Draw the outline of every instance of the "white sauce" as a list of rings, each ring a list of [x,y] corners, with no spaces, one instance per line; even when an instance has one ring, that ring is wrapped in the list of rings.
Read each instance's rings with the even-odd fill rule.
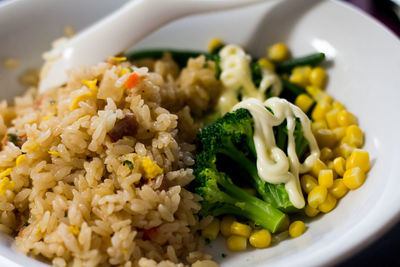
[[[243,99],[251,98],[255,98],[261,101],[265,101],[265,91],[272,85],[271,93],[275,96],[279,95],[282,89],[282,86],[279,79],[276,74],[264,68],[262,70],[262,80],[260,84],[260,88],[256,88],[253,82],[250,67],[251,58],[240,46],[234,45],[226,45],[219,53],[221,61],[220,64],[222,72],[221,73],[220,79],[223,85],[223,90],[219,99],[218,108],[221,112],[223,114],[230,111],[233,106],[239,102],[237,98],[238,92],[240,89]]]
[[[244,108],[249,110],[254,120],[254,140],[257,156],[257,167],[259,176],[264,180],[270,183],[275,184],[285,183],[285,187],[288,193],[290,200],[296,208],[303,208],[305,204],[299,181],[299,174],[309,171],[319,157],[320,152],[316,141],[311,131],[310,121],[306,115],[296,106],[281,98],[274,97],[268,99],[263,104],[260,100],[253,98],[247,98],[234,106],[233,110]],[[293,133],[295,128],[295,118],[299,118],[302,126],[305,138],[309,141],[310,154],[303,163],[300,163],[295,150],[295,141]],[[277,147],[273,131],[273,127],[281,124],[285,119],[287,120],[288,140],[287,157],[284,151]],[[268,111],[264,106],[270,107],[274,114]]]

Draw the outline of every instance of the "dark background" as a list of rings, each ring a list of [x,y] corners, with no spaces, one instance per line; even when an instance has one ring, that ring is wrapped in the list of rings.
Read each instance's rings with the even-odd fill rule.
[[[391,230],[368,247],[344,262],[337,265],[336,267],[374,266],[400,266],[400,221]],[[348,2],[356,6],[374,17],[386,26],[400,38],[400,20],[398,16],[400,15],[400,6],[395,6],[394,1],[386,0],[348,0],[344,2]],[[397,1],[400,5],[400,0]],[[400,53],[400,50],[395,52]]]

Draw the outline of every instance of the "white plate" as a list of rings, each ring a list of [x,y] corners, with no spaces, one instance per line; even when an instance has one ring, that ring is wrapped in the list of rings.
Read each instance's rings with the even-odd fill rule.
[[[222,244],[214,244],[209,249],[224,266],[303,266],[335,264],[369,244],[391,227],[399,219],[400,201],[399,141],[397,137],[399,132],[400,98],[400,42],[395,36],[372,19],[340,2],[308,0],[287,1],[272,1],[272,2],[238,10],[215,14],[203,15],[180,20],[161,29],[140,43],[137,47],[166,47],[204,49],[211,37],[219,37],[230,43],[243,44],[253,55],[262,56],[265,52],[265,47],[277,41],[287,42],[296,57],[317,50],[326,53],[332,61],[329,71],[328,92],[343,103],[359,117],[361,127],[366,133],[366,149],[370,152],[373,166],[364,185],[359,189],[348,194],[332,212],[308,223],[308,231],[299,238],[284,241],[268,249],[234,253],[226,252]],[[69,24],[79,28],[123,2],[99,1],[91,8],[92,1],[78,1],[31,1],[19,0],[11,13],[7,11],[12,4],[0,6],[0,59],[9,56],[19,57],[28,64],[37,64],[40,52],[49,47],[48,42],[60,33],[63,26]],[[0,247],[0,255],[10,264],[14,262],[22,265],[39,266],[37,262],[10,250],[5,241]],[[12,72],[0,68],[0,97],[12,98],[18,91],[8,78]],[[16,23],[15,17],[22,18],[22,22]],[[221,253],[228,253],[227,258],[221,258]],[[34,13],[36,19],[28,19]],[[132,25],[132,30],[139,25]]]

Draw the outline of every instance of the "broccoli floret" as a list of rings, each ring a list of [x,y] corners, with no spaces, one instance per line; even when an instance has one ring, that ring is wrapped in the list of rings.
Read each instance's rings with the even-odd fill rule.
[[[202,206],[200,213],[200,215],[205,215],[217,216],[225,214],[231,214],[241,216],[253,221],[257,224],[273,232],[277,230],[285,218],[285,214],[273,207],[268,203],[258,198],[251,195],[239,187],[233,184],[230,178],[225,173],[219,172],[215,169],[211,168],[205,168],[196,174],[196,181],[198,184],[196,188],[196,192],[203,197]]]
[[[259,177],[256,162],[257,156],[253,139],[254,131],[254,121],[249,111],[242,108],[228,113],[220,119],[202,129],[197,136],[199,151],[201,151],[197,157],[195,169],[196,180],[203,179],[201,174],[204,169],[211,169],[217,172],[222,170],[232,176],[232,180],[237,184],[242,184],[249,182],[263,200],[274,208],[287,212],[298,211],[291,202],[284,184],[270,184]],[[294,131],[296,146],[296,150],[300,158],[307,148],[307,140],[304,138],[300,122],[298,120]],[[277,140],[277,144],[283,151],[287,151],[287,134],[286,121],[280,125],[274,128],[274,134]],[[203,203],[203,209],[207,206],[208,200]],[[230,168],[236,170],[229,173]]]

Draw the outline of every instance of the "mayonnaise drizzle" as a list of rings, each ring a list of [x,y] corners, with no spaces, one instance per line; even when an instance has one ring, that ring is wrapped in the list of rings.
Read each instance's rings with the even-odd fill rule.
[[[233,110],[244,108],[249,110],[254,120],[254,140],[257,156],[257,167],[259,176],[264,180],[270,183],[275,184],[285,183],[285,187],[288,193],[290,200],[296,208],[303,208],[305,204],[299,181],[299,174],[306,172],[311,168],[319,157],[320,152],[314,136],[311,131],[310,121],[306,115],[296,106],[281,98],[274,97],[267,99],[264,103],[254,98],[248,98],[240,102],[233,107]],[[295,118],[299,118],[303,129],[304,137],[308,140],[310,149],[310,154],[303,163],[300,163],[296,153],[295,144],[295,139],[293,134],[295,127]],[[287,157],[284,151],[277,147],[273,131],[273,127],[281,124],[286,119],[287,123],[288,137]],[[264,107],[267,106],[273,111],[273,114]]]
[[[280,94],[282,87],[280,80],[276,74],[265,68],[261,68],[262,78],[259,88],[256,88],[253,82],[250,66],[251,58],[239,45],[227,45],[219,52],[220,60],[221,71],[220,79],[223,85],[223,90],[218,101],[218,109],[223,114],[230,111],[233,106],[238,103],[238,91],[240,91],[243,99],[251,98],[255,98],[261,101],[265,101],[265,91],[272,85],[270,94],[276,96]]]

